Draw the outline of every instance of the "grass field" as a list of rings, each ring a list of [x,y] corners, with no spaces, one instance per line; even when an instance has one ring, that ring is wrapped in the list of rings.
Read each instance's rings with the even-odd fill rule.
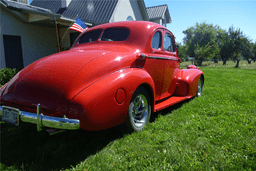
[[[231,61],[227,61],[226,66],[225,64],[224,66],[222,61],[217,62],[219,63],[215,63],[212,61],[205,61],[202,63],[202,67],[206,67],[221,68],[234,68],[236,66],[236,62]],[[251,62],[251,64],[248,64],[248,62],[244,60],[242,61],[240,61],[239,65],[239,69],[243,69],[256,70],[256,62]],[[181,67],[186,68],[187,66],[192,64],[192,62],[182,62],[181,65]]]
[[[221,63],[215,66],[211,62],[202,64],[209,67],[201,67],[205,75],[205,83],[202,97],[192,99],[177,105],[168,108],[155,114],[152,122],[141,132],[134,133],[129,135],[124,135],[113,128],[104,131],[92,132],[80,130],[76,131],[67,131],[53,136],[49,136],[44,132],[37,133],[35,126],[26,124],[19,127],[14,127],[7,124],[1,124],[1,159],[0,170],[89,170],[173,170],[256,170],[256,70],[255,63],[252,63],[250,67],[246,66],[242,66],[238,69],[231,67],[223,67]],[[185,61],[182,67],[187,67]]]

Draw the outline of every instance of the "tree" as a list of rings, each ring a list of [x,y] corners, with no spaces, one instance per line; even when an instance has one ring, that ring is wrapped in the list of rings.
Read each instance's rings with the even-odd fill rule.
[[[207,24],[204,22],[199,24],[198,23],[193,27],[191,27],[184,31],[182,32],[186,35],[185,36],[183,40],[185,45],[186,45],[186,52],[189,56],[194,57],[197,65],[201,66],[203,60],[207,59],[211,59],[218,55],[219,54],[219,50],[217,44],[216,46],[217,30],[220,29],[219,26],[214,26],[211,24]]]
[[[197,63],[198,66],[200,64],[204,61],[202,60],[209,59],[215,59],[217,58],[216,55],[217,54],[219,53],[218,45],[214,43],[216,41],[212,40],[214,41],[210,41],[209,43],[204,46],[199,46],[199,44],[197,44],[194,51],[195,51],[195,55]]]
[[[236,29],[235,31],[233,26],[232,25],[229,29],[229,33],[231,44],[232,54],[233,52],[232,56],[234,61],[237,61],[237,63],[235,67],[237,68],[239,67],[239,63],[241,59],[242,47],[243,39],[241,38],[244,38],[243,33],[243,32],[239,30],[241,29]]]
[[[182,46],[181,43],[177,43],[176,48],[178,44],[179,48],[178,49],[178,54],[179,58],[183,61],[187,61],[188,59],[187,55],[188,56],[186,53],[186,46]]]
[[[230,58],[231,58],[232,54],[232,48],[230,38],[228,32],[227,32],[224,30],[219,30],[217,38],[219,48],[220,56],[223,62],[223,65],[225,65],[227,60]]]
[[[252,45],[253,59],[252,59],[255,63],[256,59],[256,42]]]
[[[225,65],[227,60],[232,58],[235,61],[237,61],[236,67],[238,67],[241,59],[242,52],[243,46],[243,42],[245,42],[245,37],[240,29],[236,29],[236,31],[233,26],[230,26],[228,32],[224,31],[219,31],[218,39],[220,51],[220,55],[223,61],[223,65]]]
[[[250,65],[252,60],[256,61],[255,60],[254,58],[255,58],[253,50],[254,50],[254,44],[250,42],[252,41],[248,40],[248,38],[243,38],[241,39],[242,43],[242,48],[241,50],[242,56],[248,61],[248,65],[249,63]]]

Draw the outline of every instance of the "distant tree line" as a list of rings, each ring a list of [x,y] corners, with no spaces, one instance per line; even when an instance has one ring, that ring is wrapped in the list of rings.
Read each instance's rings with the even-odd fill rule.
[[[210,24],[204,23],[198,23],[194,26],[189,28],[182,32],[186,35],[183,40],[184,45],[179,44],[179,56],[183,61],[188,59],[188,57],[195,57],[195,65],[201,66],[202,62],[206,60],[213,60],[217,63],[220,59],[223,61],[223,65],[225,65],[227,60],[232,60],[237,63],[236,66],[238,68],[240,60],[246,59],[250,65],[253,60],[255,63],[256,57],[256,42],[254,43],[245,35],[243,33],[240,29],[235,29],[233,26],[229,27],[228,31],[221,29],[219,26]]]

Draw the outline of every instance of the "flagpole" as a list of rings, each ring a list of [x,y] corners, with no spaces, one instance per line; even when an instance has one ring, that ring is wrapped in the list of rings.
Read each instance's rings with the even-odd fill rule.
[[[61,40],[60,44],[61,44],[64,38],[69,30],[69,28],[76,22],[72,22],[74,23],[70,24],[68,28],[64,34]],[[74,20],[76,21],[77,18],[79,16],[77,15]]]

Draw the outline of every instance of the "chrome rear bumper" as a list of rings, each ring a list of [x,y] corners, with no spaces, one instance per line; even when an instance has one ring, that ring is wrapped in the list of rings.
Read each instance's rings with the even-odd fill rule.
[[[43,127],[47,127],[51,128],[60,129],[75,130],[80,128],[80,121],[76,119],[72,119],[55,117],[43,115],[41,112],[41,108],[39,103],[37,106],[37,113],[32,113],[24,111],[20,111],[19,109],[19,120],[25,122],[35,124],[37,125],[37,131],[41,131]],[[3,112],[3,108],[4,107],[0,106],[0,117],[2,120]]]

